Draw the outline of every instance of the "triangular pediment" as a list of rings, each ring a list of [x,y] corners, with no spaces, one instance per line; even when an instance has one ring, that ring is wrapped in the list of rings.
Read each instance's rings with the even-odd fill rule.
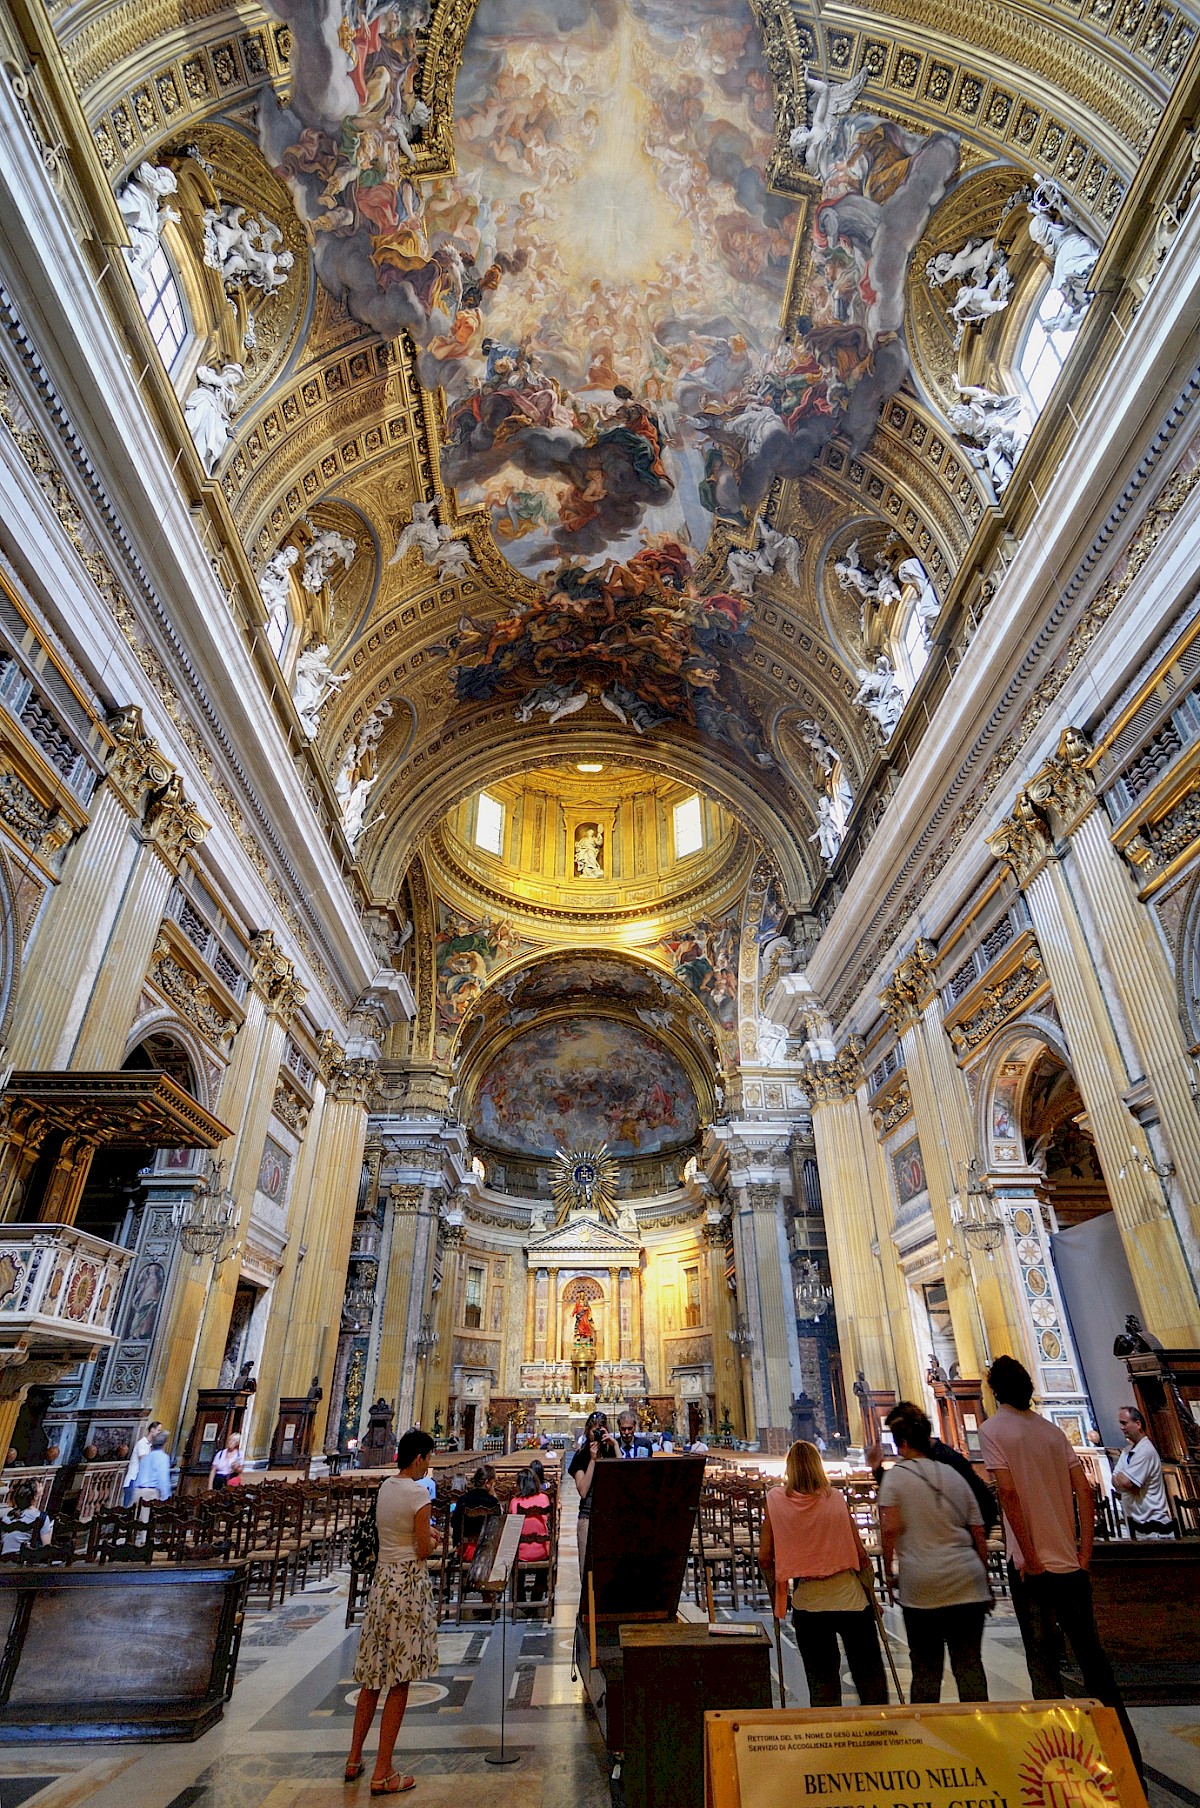
[[[628,1256],[640,1252],[640,1244],[637,1238],[621,1231],[607,1222],[587,1213],[573,1213],[564,1224],[531,1237],[528,1248],[540,1254],[581,1250],[618,1253]]]

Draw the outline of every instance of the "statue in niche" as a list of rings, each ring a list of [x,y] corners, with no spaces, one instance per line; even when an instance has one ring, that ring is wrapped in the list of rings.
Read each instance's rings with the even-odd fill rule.
[[[577,1344],[595,1344],[595,1328],[589,1301],[577,1300],[572,1309],[575,1324],[574,1339]]]
[[[147,161],[142,163],[117,195],[117,204],[130,238],[130,244],[125,250],[125,258],[139,296],[144,301],[153,293],[150,276],[150,266],[158,249],[164,227],[169,223],[178,223],[180,216],[176,210],[162,204],[165,197],[176,193],[178,185],[174,171],[164,166],[157,166]]]
[[[293,681],[293,699],[304,732],[309,739],[315,738],[320,729],[320,712],[336,688],[347,682],[351,673],[338,674],[329,662],[330,649],[327,643],[322,642],[304,649],[297,663]]]
[[[603,831],[597,824],[582,824],[576,829],[574,849],[575,876],[586,878],[604,878],[604,868],[602,863],[603,847]]]
[[[241,363],[230,362],[218,368],[201,363],[195,371],[196,387],[187,398],[184,410],[186,424],[206,472],[210,475],[232,436],[231,419],[237,408],[236,391],[245,377]]]

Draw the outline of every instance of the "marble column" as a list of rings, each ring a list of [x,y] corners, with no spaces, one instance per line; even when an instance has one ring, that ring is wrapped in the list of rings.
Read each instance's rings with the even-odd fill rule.
[[[1144,1130],[1126,1099],[1141,1076],[1130,1074],[1089,938],[1048,825],[1029,789],[1020,795],[1013,819],[988,840],[993,853],[1010,864],[1026,897],[1040,954],[1052,991],[1104,1178],[1136,1288],[1143,1324],[1168,1347],[1188,1347],[1200,1340],[1200,1304],[1172,1212],[1171,1198]]]
[[[217,1115],[235,1132],[222,1152],[225,1182],[234,1196],[233,1251],[225,1250],[214,1272],[207,1258],[190,1262],[173,1308],[169,1331],[159,1344],[168,1353],[157,1396],[165,1425],[174,1425],[186,1437],[196,1388],[216,1386],[223,1357],[230,1313],[240,1271],[241,1227],[248,1222],[288,1026],[305,993],[295,982],[292,966],[281,957],[271,932],[262,932],[253,942],[251,952],[252,983],[246,995],[244,1019],[235,1036],[216,1107]]]
[[[303,1139],[294,1166],[288,1213],[288,1239],[279,1276],[276,1281],[262,1354],[258,1366],[258,1390],[260,1409],[252,1422],[256,1454],[265,1454],[263,1443],[268,1444],[274,1428],[262,1403],[274,1413],[280,1396],[307,1393],[314,1372],[313,1368],[301,1377],[302,1363],[289,1340],[301,1271],[310,1254],[309,1215],[327,1093],[323,1077],[318,1076],[313,1085],[314,1103],[303,1129]],[[313,1260],[321,1261],[321,1251],[312,1249]]]
[[[961,1298],[964,1292],[973,1306],[972,1319],[977,1325],[978,1359],[985,1369],[995,1355],[1018,1349],[1024,1333],[1024,1316],[1010,1249],[1011,1238],[1006,1237],[1004,1248],[990,1262],[986,1256],[968,1261],[958,1256],[946,1264],[945,1276],[948,1298]],[[942,1022],[939,999],[935,996],[927,1005],[919,1027],[926,1055],[942,1140],[941,1149],[951,1175],[960,1187],[970,1158],[983,1152],[976,1149],[971,1104],[963,1077]],[[961,1373],[969,1374],[960,1354]],[[956,1334],[958,1319],[951,1311]]]
[[[1060,753],[1042,769],[1030,790],[1042,803],[1050,824],[1062,832],[1063,874],[1079,913],[1113,1020],[1135,1078],[1126,1099],[1149,1137],[1157,1166],[1175,1165],[1168,1189],[1191,1273],[1200,1276],[1200,1120],[1194,1090],[1197,1079],[1180,1018],[1174,971],[1148,908],[1138,900],[1136,876],[1109,840],[1104,813],[1092,791],[1091,776],[1082,765],[1082,737],[1068,729],[1060,743]]]
[[[901,1389],[888,1304],[885,1297],[881,1246],[877,1238],[873,1197],[883,1184],[873,1127],[867,1126],[874,1154],[870,1160],[856,1093],[861,1081],[861,1043],[853,1036],[834,1060],[807,1063],[801,1078],[809,1098],[821,1183],[830,1267],[841,1352],[848,1378],[863,1372],[870,1387]],[[890,1212],[886,1191],[882,1201]]]
[[[430,1267],[431,1230],[435,1228],[434,1214],[428,1199],[428,1188],[421,1182],[392,1183],[386,1190],[387,1210],[391,1220],[391,1240],[386,1269],[380,1277],[383,1300],[377,1366],[377,1390],[394,1404],[396,1426],[401,1431],[414,1421],[416,1411],[417,1365],[427,1366],[428,1354],[417,1357],[416,1344],[426,1307]]]
[[[780,1187],[778,1181],[752,1181],[745,1190],[750,1217],[751,1255],[755,1268],[757,1313],[753,1327],[756,1343],[750,1362],[756,1380],[755,1403],[760,1445],[776,1454],[786,1450],[790,1441],[792,1399],[800,1390],[798,1335]]]
[[[66,855],[59,884],[47,904],[26,955],[9,1036],[9,1058],[16,1069],[65,1069],[100,971],[129,882],[130,873],[143,843],[127,802],[111,783],[105,783],[96,796],[88,826]]]
[[[206,838],[208,827],[183,794],[181,781],[175,776],[149,796],[142,831],[143,841],[135,856],[99,962],[97,974],[68,1063],[76,1070],[110,1070],[120,1067],[145,976],[158,937],[167,897],[185,859]]]
[[[306,1259],[298,1281],[288,1340],[288,1375],[295,1363],[306,1382],[317,1371],[326,1394],[314,1425],[314,1449],[324,1448],[340,1319],[366,1138],[368,1112],[378,1069],[372,1060],[354,1059],[338,1061],[330,1073],[310,1196],[307,1243],[315,1260]]]
[[[911,955],[897,968],[881,999],[898,1036],[924,1169],[936,1242],[940,1252],[950,1249],[953,1229],[952,1202],[956,1201],[968,1157],[955,1169],[961,1138],[947,1132],[962,1128],[955,1121],[960,1091],[963,1105],[969,1105],[962,1082],[946,1091],[944,1074],[935,1074],[930,1042],[936,1036],[949,1046],[940,1022],[936,989],[933,983],[933,947],[927,942],[919,942]],[[957,1261],[944,1264],[944,1278],[960,1372],[967,1377],[981,1377],[985,1368],[979,1312],[966,1264]]]

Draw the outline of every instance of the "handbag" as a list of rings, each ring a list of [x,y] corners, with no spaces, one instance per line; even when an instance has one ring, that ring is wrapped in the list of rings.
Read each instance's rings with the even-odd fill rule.
[[[359,1573],[373,1571],[377,1564],[379,1551],[378,1529],[376,1515],[377,1497],[373,1497],[367,1509],[355,1522],[348,1541],[348,1551],[351,1567]]]

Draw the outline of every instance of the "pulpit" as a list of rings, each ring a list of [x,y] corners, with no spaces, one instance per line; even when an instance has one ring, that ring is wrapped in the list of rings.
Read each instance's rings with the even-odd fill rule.
[[[278,1415],[270,1449],[269,1465],[270,1469],[297,1470],[307,1475],[311,1462],[312,1439],[318,1402],[307,1396],[297,1397],[281,1397],[278,1404]]]

